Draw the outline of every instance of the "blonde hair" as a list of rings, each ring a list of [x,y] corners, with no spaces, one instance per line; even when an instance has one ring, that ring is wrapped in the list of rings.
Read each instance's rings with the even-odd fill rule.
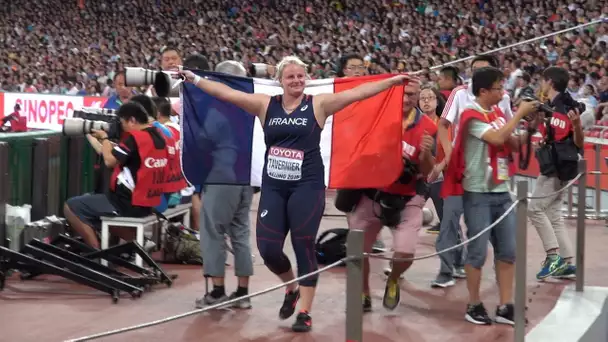
[[[304,63],[301,59],[296,56],[286,56],[281,59],[281,60],[277,65],[277,67],[276,80],[280,80],[282,76],[284,69],[287,65],[297,65],[303,67],[305,71],[307,79],[309,76],[307,70],[308,65]]]

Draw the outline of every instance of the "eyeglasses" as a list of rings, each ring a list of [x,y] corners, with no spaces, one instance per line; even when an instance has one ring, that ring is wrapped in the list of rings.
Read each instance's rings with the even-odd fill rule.
[[[357,65],[355,66],[347,66],[346,69],[349,70],[353,71],[354,70],[364,70],[367,68],[363,65]]]
[[[429,102],[437,100],[437,98],[435,97],[420,97],[420,101],[423,102]]]

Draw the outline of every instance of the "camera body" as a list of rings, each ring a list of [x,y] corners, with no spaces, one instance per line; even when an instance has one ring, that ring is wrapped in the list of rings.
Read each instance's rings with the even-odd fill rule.
[[[104,130],[108,135],[108,139],[115,141],[120,139],[122,132],[122,128],[119,117],[116,115],[116,111],[111,109],[91,108],[86,107],[79,110],[74,111],[73,117],[65,119],[62,128],[63,135],[68,136],[80,136],[92,133],[93,130]]]
[[[569,93],[565,92],[561,95],[562,97],[562,101],[564,104],[566,108],[566,112],[573,111],[577,111],[579,115],[586,111],[586,107],[584,103],[579,102],[573,99]]]
[[[400,176],[397,181],[402,184],[409,184],[415,180],[417,179],[417,175],[419,174],[419,169],[418,165],[412,162],[408,159],[404,159],[404,167],[402,172]]]
[[[544,113],[546,118],[551,118],[555,110],[555,109],[546,104],[542,103],[536,96],[531,88],[527,88],[520,96],[523,101],[536,101],[540,102],[539,110]],[[574,100],[569,93],[565,92],[561,93],[562,101],[566,109],[566,113],[572,110],[577,111],[579,115],[585,112],[586,108],[585,104]],[[527,116],[525,119],[529,121],[531,119]]]

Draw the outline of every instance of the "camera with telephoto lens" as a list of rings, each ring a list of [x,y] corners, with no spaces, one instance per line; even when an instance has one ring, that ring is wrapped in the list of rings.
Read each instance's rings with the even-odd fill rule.
[[[158,97],[179,97],[179,86],[174,86],[177,82],[181,82],[181,80],[173,78],[172,75],[176,75],[177,71],[161,71],[146,69],[139,67],[125,67],[125,85],[129,87],[148,86],[152,84]]]
[[[553,109],[549,106],[545,104],[534,94],[534,90],[531,88],[525,88],[520,95],[521,100],[525,102],[530,102],[535,101],[539,102],[539,108],[538,106],[539,111],[541,111],[545,113],[545,117],[551,117],[553,113]],[[531,121],[533,118],[530,114],[523,118],[527,121]]]
[[[555,110],[548,105],[541,102],[535,94],[531,88],[526,88],[520,95],[521,99],[526,102],[533,101],[538,101],[540,104],[538,109],[544,113],[547,118],[552,116],[552,115]],[[572,110],[577,111],[579,115],[585,112],[586,108],[585,104],[575,101],[568,92],[565,92],[560,94],[562,102],[565,105],[566,113]],[[531,120],[530,116],[526,116],[526,120],[530,121]]]
[[[116,114],[116,110],[96,108],[89,108],[85,107],[80,110],[75,110],[73,116],[64,120],[62,131],[65,136],[80,136],[90,134],[95,130],[104,130],[108,135],[108,139],[113,140],[119,140],[122,133],[122,127],[119,118]]]

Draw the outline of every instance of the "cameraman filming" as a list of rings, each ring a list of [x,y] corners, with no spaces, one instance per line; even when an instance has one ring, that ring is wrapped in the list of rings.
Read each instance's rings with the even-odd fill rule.
[[[545,115],[544,125],[539,126],[539,130],[543,137],[541,145],[536,151],[536,155],[541,173],[537,179],[533,193],[535,197],[544,197],[530,200],[528,217],[537,230],[547,255],[542,267],[535,277],[540,280],[552,276],[562,278],[574,278],[577,269],[572,263],[574,253],[567,229],[564,225],[561,212],[562,200],[562,193],[554,193],[578,175],[578,160],[583,153],[584,143],[584,136],[580,118],[580,114],[585,111],[584,105],[573,100],[567,90],[569,75],[566,69],[558,67],[549,67],[543,73],[543,78],[541,84],[541,92],[547,96],[550,101],[547,106],[541,106]]]
[[[161,196],[167,185],[167,174],[171,173],[166,141],[157,129],[149,125],[149,113],[140,103],[134,101],[121,105],[117,112],[123,132],[120,143],[116,145],[108,141],[108,134],[104,131],[93,130],[93,136],[100,140],[102,145],[102,155],[106,166],[113,169],[108,192],[104,194],[90,194],[69,198],[64,205],[64,214],[74,231],[79,234],[88,245],[95,248],[99,248],[99,241],[95,231],[101,228],[101,216],[114,216],[143,217],[152,214],[152,208],[160,204]],[[132,230],[116,227],[111,230],[111,234],[119,237],[126,241],[133,241],[136,233]]]

